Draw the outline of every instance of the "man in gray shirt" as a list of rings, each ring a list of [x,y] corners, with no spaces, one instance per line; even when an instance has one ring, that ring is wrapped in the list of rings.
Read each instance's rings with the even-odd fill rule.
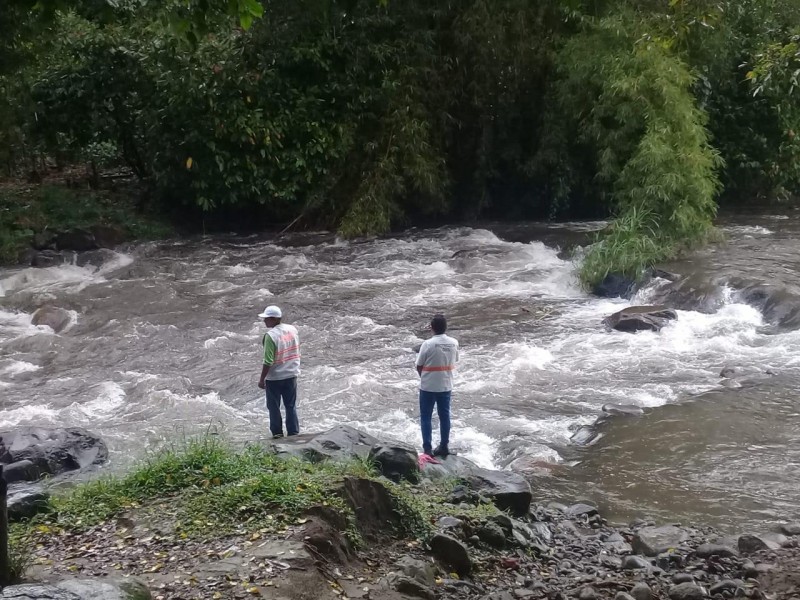
[[[453,377],[459,356],[459,345],[457,340],[446,335],[447,321],[443,315],[438,314],[433,317],[430,326],[434,335],[422,344],[416,362],[416,366],[420,379],[420,390],[419,394],[421,431],[423,440],[423,454],[445,457],[449,454],[450,412]],[[432,452],[432,417],[434,405],[437,409],[440,427],[440,444]]]

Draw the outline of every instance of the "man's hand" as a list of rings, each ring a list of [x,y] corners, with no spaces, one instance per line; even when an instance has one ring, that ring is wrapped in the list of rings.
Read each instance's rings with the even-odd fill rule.
[[[270,369],[270,365],[263,365],[262,370],[260,376],[258,387],[261,389],[265,389],[265,382],[268,375]]]

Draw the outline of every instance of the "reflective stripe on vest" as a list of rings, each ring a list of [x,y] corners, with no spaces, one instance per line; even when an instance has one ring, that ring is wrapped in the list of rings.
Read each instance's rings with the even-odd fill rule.
[[[436,366],[422,367],[421,370],[425,372],[436,372],[451,371],[455,370],[455,365],[448,365],[446,366]]]

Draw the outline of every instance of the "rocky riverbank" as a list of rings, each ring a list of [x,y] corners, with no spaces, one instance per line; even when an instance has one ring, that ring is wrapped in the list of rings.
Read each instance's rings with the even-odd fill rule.
[[[6,588],[0,598],[75,600],[83,598],[158,599],[260,598],[298,600],[346,598],[373,600],[456,598],[487,600],[545,599],[686,600],[709,598],[792,599],[799,583],[795,568],[800,562],[800,525],[785,524],[782,531],[727,537],[707,527],[639,521],[625,525],[609,524],[591,504],[560,505],[539,497],[518,474],[482,469],[457,456],[421,466],[415,451],[402,444],[382,442],[344,425],[319,435],[306,435],[235,455],[208,441],[180,453],[169,453],[123,479],[88,484],[66,498],[51,501],[50,511],[23,525],[18,533],[32,548],[27,578],[38,583]]]

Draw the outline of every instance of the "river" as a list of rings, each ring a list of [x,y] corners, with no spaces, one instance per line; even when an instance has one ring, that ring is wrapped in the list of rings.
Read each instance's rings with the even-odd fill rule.
[[[727,239],[668,267],[691,282],[677,287],[657,279],[630,301],[592,298],[579,288],[565,247],[584,242],[601,223],[486,225],[410,232],[386,239],[348,244],[328,234],[297,234],[282,238],[222,236],[135,245],[118,250],[100,268],[71,266],[0,270],[0,428],[22,425],[85,427],[103,436],[112,451],[108,470],[120,472],[152,450],[199,433],[221,434],[238,443],[268,438],[263,393],[257,387],[263,325],[256,316],[268,303],[282,306],[286,322],[298,325],[303,345],[303,369],[299,389],[301,427],[313,431],[343,423],[419,445],[414,349],[426,336],[429,317],[443,311],[463,349],[454,398],[453,450],[487,467],[505,468],[521,457],[533,457],[556,466],[538,470],[532,479],[536,498],[595,501],[613,519],[647,518],[713,524],[732,531],[796,517],[800,488],[796,475],[800,454],[800,332],[794,319],[800,311],[800,221],[793,215],[730,218],[721,224]],[[625,306],[655,300],[678,302],[679,319],[659,333],[628,334],[605,331],[601,318]],[[639,405],[647,412],[643,417],[614,419],[604,424],[599,442],[580,447],[569,440],[578,427],[592,424],[606,403]],[[31,324],[31,313],[45,303],[72,311],[72,323],[60,333]],[[725,383],[719,373],[726,365],[743,369],[747,378]]]

